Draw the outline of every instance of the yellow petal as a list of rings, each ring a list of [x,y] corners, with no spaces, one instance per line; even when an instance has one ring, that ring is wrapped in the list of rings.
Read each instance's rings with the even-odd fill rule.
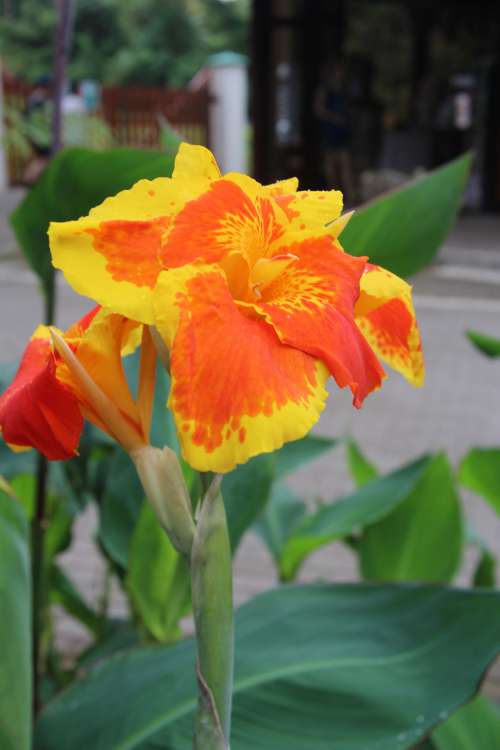
[[[172,177],[175,181],[182,180],[199,181],[204,183],[204,189],[208,188],[210,182],[221,177],[220,170],[212,153],[205,147],[198,145],[193,145],[186,143],[182,143],[179,148],[175,161],[175,165]]]
[[[412,300],[412,290],[409,284],[394,274],[377,266],[369,265],[361,280],[361,292],[355,307],[355,320],[359,328],[376,354],[394,369],[399,372],[414,386],[420,386],[424,384],[425,368],[420,335]]]

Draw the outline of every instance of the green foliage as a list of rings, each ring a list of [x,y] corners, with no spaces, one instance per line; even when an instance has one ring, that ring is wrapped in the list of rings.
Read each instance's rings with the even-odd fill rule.
[[[404,500],[393,512],[363,531],[359,547],[361,571],[365,579],[404,581],[412,580],[445,582],[452,579],[461,561],[463,542],[463,525],[460,501],[455,485],[452,470],[444,454],[438,454],[429,462]]]
[[[297,470],[307,463],[320,457],[325,453],[335,447],[340,442],[336,439],[308,434],[305,438],[287,443],[278,451],[273,454],[276,462],[276,476],[281,479],[286,475]]]
[[[158,152],[129,149],[112,149],[100,152],[77,148],[62,150],[50,163],[40,178],[11,216],[11,222],[20,246],[27,261],[40,279],[46,290],[50,289],[54,272],[51,263],[47,234],[49,222],[76,219],[85,214],[108,196],[130,187],[139,179],[170,175],[173,165],[172,159]]]
[[[373,263],[379,264],[401,276],[407,276],[423,268],[432,261],[451,228],[455,219],[470,169],[471,155],[467,154],[415,180],[395,191],[375,200],[356,212],[342,234],[342,243],[346,251],[354,255],[368,255]]]
[[[9,71],[25,76],[33,82],[42,76],[48,75],[52,70],[53,44],[56,25],[56,18],[55,5],[51,3],[45,3],[38,0],[17,0],[16,5],[16,12],[10,15],[4,14],[0,21],[0,43],[3,59],[8,62]]]
[[[302,518],[298,525],[289,531],[286,541],[282,544],[279,562],[279,569],[281,580],[292,580],[297,574],[301,564],[314,551],[332,541],[348,537],[364,527],[374,523],[389,514],[409,497],[432,459],[424,457],[390,474],[373,480],[346,497],[321,506],[317,511]],[[280,517],[290,522],[285,513],[270,508],[265,516],[274,527]],[[282,529],[280,537],[285,537]]]
[[[289,750],[338,746],[345,750],[362,750],[371,744],[381,748],[405,748],[416,743],[436,723],[473,695],[481,676],[500,646],[500,594],[480,591],[456,591],[435,587],[344,585],[286,586],[255,598],[236,613],[236,664],[232,743],[239,750]],[[140,649],[112,658],[50,703],[41,716],[37,734],[37,750],[113,750],[136,747],[190,748],[195,694],[193,673],[194,643],[190,639],[174,646]]]
[[[268,503],[264,512],[254,528],[266,545],[274,560],[279,570],[284,548],[287,541],[292,535],[295,528],[299,527],[307,512],[306,503],[293,492],[288,487],[284,482],[276,482],[273,486]]]
[[[463,459],[459,468],[459,478],[461,483],[466,487],[481,495],[499,514],[500,512],[500,448],[473,448]]]
[[[75,5],[74,31],[69,66],[69,78],[77,81],[88,78],[108,83],[182,86],[198,71],[211,53],[228,49],[245,53],[248,46],[249,4],[246,0],[223,2],[219,0],[190,0],[184,3],[177,0],[128,0],[125,4],[119,0],[76,0]],[[0,21],[0,44],[10,71],[32,81],[51,74],[56,15],[54,6],[37,0],[16,0],[15,14],[5,13]]]
[[[129,591],[133,608],[140,622],[153,637],[162,642],[174,640],[180,636],[179,621],[190,609],[190,573],[186,562],[173,547],[163,529],[160,525],[149,503],[144,503],[133,532],[130,547],[126,584]]]
[[[4,750],[29,750],[31,746],[31,604],[31,586],[28,523],[23,511],[14,499],[0,489],[0,641],[3,645],[2,650],[2,663],[0,671],[0,747]]]
[[[477,587],[494,588],[496,584],[496,577],[497,559],[488,549],[483,548],[473,576],[473,585]]]
[[[241,465],[224,477],[222,484],[222,491],[226,511],[232,551],[235,551],[246,529],[254,523],[267,504],[270,494],[275,474],[274,456],[270,454],[263,454],[252,459],[245,464]]]
[[[124,570],[128,568],[130,545],[135,526],[143,504],[144,492],[136,473],[135,468],[127,453],[121,447],[116,447],[109,466],[102,503],[100,517],[99,540],[110,559]]]
[[[491,358],[495,358],[500,357],[500,339],[496,338],[470,330],[465,333],[473,345],[483,354]]]
[[[309,435],[302,439],[287,443],[273,454],[264,454],[251,459],[248,463],[241,465],[224,477],[222,484],[222,492],[226,509],[231,545],[234,552],[243,534],[259,517],[268,504],[271,494],[274,481],[282,478],[306,463],[319,457],[336,444],[335,439]]]
[[[57,564],[51,566],[49,581],[50,583],[50,603],[62,605],[66,612],[88,628],[94,636],[100,636],[102,627],[102,623],[101,619],[93,609],[87,605],[82,596],[73,583]]]
[[[485,698],[479,697],[461,709],[434,731],[432,735],[432,740],[435,750],[497,750],[500,746],[500,710]]]
[[[365,456],[358,445],[354,440],[350,439],[347,443],[347,462],[352,477],[358,487],[362,486],[373,479],[377,478],[378,472],[376,468]]]

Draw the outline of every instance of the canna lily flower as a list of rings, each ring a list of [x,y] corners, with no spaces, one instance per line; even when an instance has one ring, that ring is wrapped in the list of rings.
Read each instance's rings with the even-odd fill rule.
[[[7,443],[16,451],[34,447],[51,460],[69,459],[76,454],[85,418],[110,435],[129,452],[148,444],[151,410],[154,382],[155,352],[147,330],[137,323],[96,307],[64,333],[42,325],[36,329],[25,351],[13,383],[0,398],[0,432]],[[122,356],[134,350],[141,339],[142,334],[140,386],[137,402],[132,399],[122,367]]]
[[[388,272],[367,263],[367,257],[352,257],[343,251],[338,237],[350,217],[342,214],[342,195],[336,191],[298,191],[295,179],[264,186],[244,175],[232,173],[222,176],[209,150],[184,144],[179,151],[172,177],[143,181],[107,200],[77,221],[51,224],[49,235],[54,266],[61,269],[74,289],[123,316],[154,328],[170,351],[171,389],[169,400],[186,460],[196,469],[225,472],[254,455],[279,448],[284,442],[302,437],[317,421],[327,398],[325,383],[331,375],[339,387],[350,387],[356,408],[386,377],[379,356],[417,386],[424,378],[421,346],[409,285]]]

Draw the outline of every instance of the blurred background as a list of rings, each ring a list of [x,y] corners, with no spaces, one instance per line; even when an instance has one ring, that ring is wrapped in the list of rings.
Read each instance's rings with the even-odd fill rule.
[[[330,437],[354,436],[368,457],[385,472],[427,451],[445,450],[454,463],[474,444],[499,444],[499,365],[480,358],[463,335],[469,327],[498,337],[500,326],[500,25],[498,3],[437,2],[348,0],[74,0],[67,41],[69,61],[63,103],[63,143],[100,149],[121,145],[175,154],[179,138],[211,147],[223,170],[248,171],[264,183],[297,174],[303,187],[341,187],[347,207],[355,207],[472,149],[475,159],[459,220],[434,264],[412,278],[427,362],[427,387],[414,391],[396,375],[359,413],[351,408],[349,393],[335,391],[316,431]],[[24,262],[9,226],[9,214],[38,179],[50,157],[56,5],[40,0],[2,0],[0,15],[0,50],[2,71],[0,177],[0,361],[15,361],[42,315],[42,302],[35,277]],[[291,485],[314,503],[346,492],[352,485],[340,447],[291,477]],[[63,556],[67,573],[93,601],[102,572],[93,542],[96,521],[91,507],[78,520],[73,545]],[[275,584],[269,554],[256,536],[248,535],[237,553],[237,602]],[[355,558],[348,546],[337,545],[310,556],[301,577],[346,580],[357,577]],[[468,517],[491,547],[498,549],[500,518],[474,495],[464,492]],[[59,281],[58,323],[62,328],[88,309],[89,302],[77,297]],[[57,622],[58,636],[66,649],[74,649],[86,639],[85,630],[74,621],[62,616]],[[467,580],[476,561],[466,557],[461,580]],[[112,605],[118,614],[126,605],[116,590]]]
[[[171,128],[184,139],[210,146],[228,170],[245,166],[263,181],[297,174],[305,186],[334,185],[343,189],[348,204],[354,205],[403,182],[408,176],[440,165],[472,147],[476,156],[465,207],[476,212],[500,210],[499,15],[496,2],[485,0],[478,9],[467,2],[424,2],[349,0],[138,0],[74,0],[68,42],[70,50],[64,110],[66,144],[105,147],[113,144],[151,148],[168,147]],[[39,0],[3,0],[0,25],[5,119],[3,182],[13,186],[34,181],[40,168],[33,156],[43,156],[50,146],[50,109],[56,6]]]

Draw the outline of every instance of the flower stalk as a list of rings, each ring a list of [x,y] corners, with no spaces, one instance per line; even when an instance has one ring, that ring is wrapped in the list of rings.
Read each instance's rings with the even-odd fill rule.
[[[203,499],[197,525],[191,558],[192,595],[197,643],[198,661],[197,665],[199,694],[194,746],[194,750],[229,750],[233,673],[233,643],[234,639],[231,552],[225,510],[220,489],[220,479],[216,478]]]
[[[130,454],[147,497],[153,507],[162,526],[167,533],[174,547],[189,560],[195,536],[195,526],[192,514],[190,498],[184,480],[176,453],[167,447],[161,449],[150,446],[144,446],[131,452]]]

